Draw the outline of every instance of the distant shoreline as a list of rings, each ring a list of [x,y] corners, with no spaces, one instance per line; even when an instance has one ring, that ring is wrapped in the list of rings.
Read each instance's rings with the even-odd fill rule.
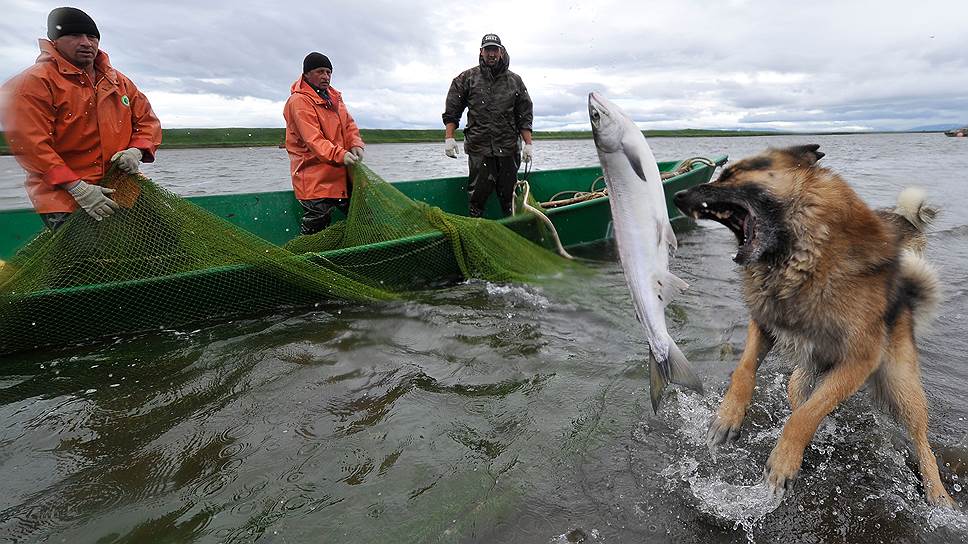
[[[163,129],[163,149],[254,147],[277,147],[284,142],[285,128],[200,128],[196,129],[180,128],[178,129]],[[885,132],[820,132],[816,133],[757,131],[740,131],[693,129],[680,130],[646,130],[642,132],[648,137],[728,137],[814,135],[841,135],[876,134]],[[361,137],[368,144],[391,143],[425,143],[444,142],[444,129],[361,129]],[[592,139],[592,131],[536,131],[533,136],[535,140],[559,140]],[[0,155],[12,154],[2,132],[0,132]],[[944,131],[921,131],[927,133]],[[462,139],[462,135],[458,133],[458,139]]]

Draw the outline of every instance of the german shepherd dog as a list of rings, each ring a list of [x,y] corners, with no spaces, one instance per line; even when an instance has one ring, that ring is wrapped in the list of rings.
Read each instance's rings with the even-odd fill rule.
[[[756,369],[775,345],[784,348],[795,364],[787,389],[792,412],[767,462],[765,476],[772,492],[780,497],[791,488],[802,464],[803,453],[824,417],[866,384],[875,399],[905,426],[913,442],[928,503],[953,506],[953,500],[942,486],[937,465],[927,439],[927,409],[915,343],[915,325],[929,318],[940,297],[937,276],[921,255],[925,240],[923,231],[936,212],[924,204],[924,194],[915,188],[903,191],[894,210],[871,211],[839,175],[816,164],[824,155],[816,144],[769,151],[728,166],[716,181],[675,194],[675,204],[689,217],[719,221],[735,234],[739,247],[733,261],[742,266],[743,292],[750,314],[745,349],[706,437],[710,449],[737,438],[754,390]]]

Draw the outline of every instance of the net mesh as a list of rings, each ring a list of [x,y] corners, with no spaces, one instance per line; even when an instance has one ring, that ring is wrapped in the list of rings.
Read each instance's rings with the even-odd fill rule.
[[[376,244],[429,234],[435,235],[427,242],[433,246],[440,245],[442,251],[452,253],[462,276],[500,282],[513,281],[530,281],[562,271],[569,263],[543,246],[537,245],[500,223],[491,220],[454,215],[422,202],[412,200],[364,166],[354,169],[353,194],[347,219],[313,235],[297,237],[283,246],[293,253],[300,254]],[[362,276],[385,285],[401,275],[401,271],[392,266],[385,266],[380,269],[363,272]],[[538,222],[528,222],[521,226],[531,229],[532,238],[544,242],[549,236]],[[531,204],[539,206],[531,197]]]
[[[130,176],[112,169],[101,184],[117,190],[112,196],[122,208],[105,221],[96,222],[85,213],[75,213],[55,232],[45,230],[0,269],[0,353],[88,341],[94,338],[181,326],[186,324],[264,312],[282,307],[341,301],[374,301],[404,297],[412,290],[470,277],[496,281],[532,281],[576,266],[498,222],[454,215],[411,199],[364,166],[354,168],[353,194],[348,218],[314,235],[297,237],[281,248],[175,195],[142,176]],[[518,231],[537,241],[548,238],[537,221],[513,221]]]

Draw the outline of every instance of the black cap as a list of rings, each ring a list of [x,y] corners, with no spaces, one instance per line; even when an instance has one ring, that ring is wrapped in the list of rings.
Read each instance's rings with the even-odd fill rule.
[[[481,42],[481,49],[489,46],[495,46],[503,48],[501,41],[498,35],[490,33],[484,35]]]
[[[55,40],[65,35],[78,34],[92,35],[99,39],[101,38],[97,27],[93,19],[83,11],[79,9],[71,7],[59,7],[54,9],[49,13],[47,23],[47,35],[50,40]]]
[[[317,52],[311,52],[304,58],[303,65],[303,72],[304,74],[314,69],[322,67],[332,70],[333,66],[327,56]]]

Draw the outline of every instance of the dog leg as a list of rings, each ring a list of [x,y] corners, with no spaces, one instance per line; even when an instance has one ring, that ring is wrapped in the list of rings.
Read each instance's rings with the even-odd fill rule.
[[[878,372],[874,374],[872,382],[876,397],[885,403],[896,420],[905,426],[914,445],[920,473],[928,503],[937,506],[953,506],[954,502],[941,483],[938,467],[927,438],[928,420],[927,403],[920,375],[918,359],[909,319],[901,319],[892,336],[890,350]]]
[[[788,384],[788,399],[792,410],[796,410],[807,398],[813,386],[814,378],[799,366],[794,369],[791,375]]]
[[[741,426],[755,387],[755,373],[773,345],[775,339],[754,321],[749,322],[746,344],[738,365],[732,374],[729,387],[719,408],[718,413],[711,423],[707,433],[707,444],[711,451],[727,441],[736,441],[739,437]]]
[[[807,400],[794,409],[784,428],[780,438],[768,459],[765,474],[767,482],[774,494],[781,496],[792,487],[801,466],[804,450],[812,439],[820,423],[833,409],[860,389],[877,366],[881,351],[877,346],[870,348],[864,356],[857,358],[852,362],[845,362],[835,365],[821,378],[819,383]]]

